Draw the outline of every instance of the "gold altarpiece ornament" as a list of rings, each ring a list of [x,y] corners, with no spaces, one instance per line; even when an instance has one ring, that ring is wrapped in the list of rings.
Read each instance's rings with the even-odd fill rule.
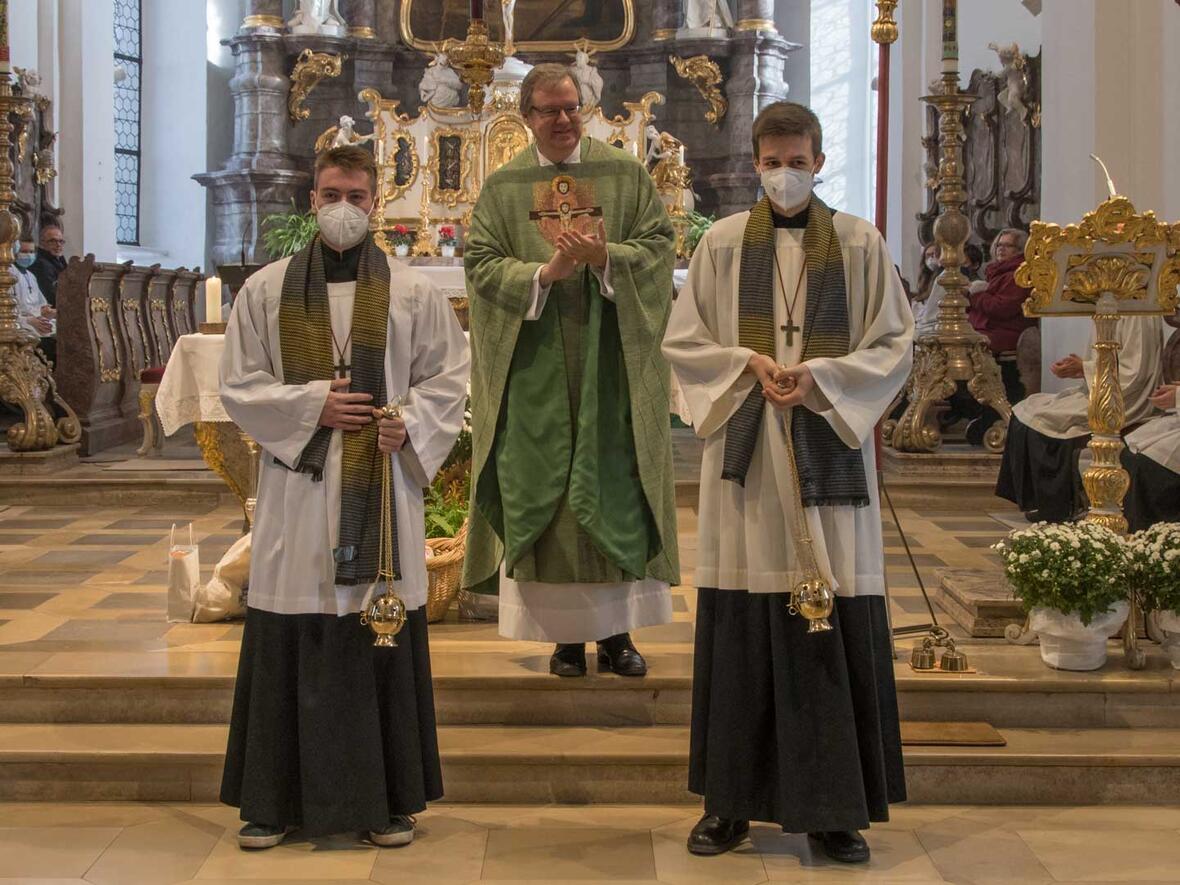
[[[938,109],[940,157],[937,198],[941,211],[933,227],[943,270],[936,282],[945,292],[940,303],[934,332],[916,339],[913,370],[906,386],[908,405],[900,419],[883,423],[884,442],[901,452],[934,452],[942,443],[932,407],[956,393],[959,383],[965,383],[967,392],[981,405],[990,406],[999,417],[985,433],[982,441],[987,450],[996,454],[1004,449],[1011,412],[998,367],[985,337],[973,329],[967,318],[967,298],[968,280],[960,268],[966,261],[964,246],[970,235],[970,221],[962,210],[967,200],[962,147],[964,137],[963,114],[976,101],[974,96],[960,91],[957,68],[944,69],[939,93],[921,98]]]
[[[78,443],[81,436],[81,426],[74,412],[57,393],[51,367],[39,346],[39,338],[19,324],[15,274],[13,262],[21,231],[20,221],[13,211],[15,200],[12,148],[13,117],[23,118],[34,100],[33,96],[14,96],[6,61],[0,72],[0,400],[19,409],[24,417],[8,429],[6,436],[9,449],[14,452],[48,451],[57,445]],[[8,43],[8,0],[0,0],[0,43],[6,58]],[[51,411],[54,404],[62,415],[55,419]]]
[[[325,78],[334,78],[340,76],[346,56],[327,53],[318,53],[307,47],[299,55],[290,75],[291,84],[288,100],[288,113],[293,124],[310,118],[310,109],[303,104],[311,91]]]
[[[709,105],[709,110],[705,112],[705,119],[715,126],[719,125],[722,118],[726,115],[728,108],[728,101],[721,92],[722,76],[719,66],[705,54],[688,58],[669,56],[669,60],[679,76],[694,85]]]
[[[1139,213],[1128,199],[1118,195],[1107,174],[1110,197],[1076,224],[1062,226],[1034,221],[1025,250],[1025,261],[1016,272],[1016,283],[1032,290],[1022,309],[1027,317],[1092,317],[1095,329],[1095,369],[1088,407],[1092,463],[1082,476],[1090,506],[1086,519],[1124,535],[1128,531],[1122,503],[1131,482],[1120,461],[1125,410],[1118,370],[1120,345],[1116,334],[1121,316],[1172,315],[1180,302],[1180,223],[1169,224],[1158,221],[1152,211]],[[1135,593],[1130,593],[1131,611],[1123,631],[1127,664],[1137,670],[1145,664],[1145,656],[1138,647],[1136,632],[1139,613]]]

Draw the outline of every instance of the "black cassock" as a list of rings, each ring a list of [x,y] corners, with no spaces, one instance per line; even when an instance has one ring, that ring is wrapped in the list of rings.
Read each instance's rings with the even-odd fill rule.
[[[906,800],[906,793],[890,636],[884,596],[838,597],[831,619],[833,631],[808,635],[806,619],[788,613],[788,594],[751,594],[746,591],[699,589],[697,603],[689,783],[690,790],[705,797],[705,812],[723,817],[778,823],[787,832],[859,830],[888,819],[888,805]]]

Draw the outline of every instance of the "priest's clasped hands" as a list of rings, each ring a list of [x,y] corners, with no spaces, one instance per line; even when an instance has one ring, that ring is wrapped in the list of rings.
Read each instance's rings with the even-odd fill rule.
[[[586,264],[601,270],[607,266],[607,237],[604,220],[600,218],[595,235],[588,236],[575,230],[566,231],[559,234],[556,243],[557,247],[551,259],[541,269],[540,283],[546,287],[557,281],[567,279],[575,273],[579,265]]]
[[[781,411],[802,404],[815,387],[815,381],[809,368],[804,363],[789,368],[778,364],[768,356],[761,354],[756,354],[750,358],[747,368],[754,373],[762,387],[764,399],[777,410]]]
[[[333,379],[318,422],[320,426],[349,431],[356,431],[371,423],[374,418],[380,419],[378,426],[378,448],[382,453],[391,454],[400,451],[406,442],[407,432],[403,418],[382,417],[382,411],[372,406],[372,395],[365,393],[352,393],[347,391],[351,378]]]

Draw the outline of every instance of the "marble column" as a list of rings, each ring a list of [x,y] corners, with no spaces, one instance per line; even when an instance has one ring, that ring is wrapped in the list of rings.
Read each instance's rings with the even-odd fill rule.
[[[234,101],[234,149],[224,169],[192,176],[210,191],[213,210],[212,258],[217,265],[259,264],[269,259],[261,243],[262,220],[269,214],[289,211],[293,197],[308,184],[310,175],[297,169],[289,150],[287,104],[289,81],[286,73],[287,53],[283,38],[262,28],[227,40],[234,55],[235,73],[229,84]]]
[[[242,23],[242,29],[246,31],[261,28],[268,28],[274,30],[281,30],[284,25],[282,14],[282,0],[249,0],[248,12]]]
[[[365,39],[373,39],[377,38],[376,23],[376,0],[341,0],[340,5],[341,14],[348,26],[348,32],[350,36]]]
[[[729,75],[725,85],[725,92],[729,103],[725,131],[728,147],[726,158],[718,170],[708,176],[708,183],[716,194],[718,215],[722,217],[748,208],[756,195],[759,179],[753,168],[752,130],[754,118],[768,104],[786,98],[787,86],[784,76],[784,67],[789,54],[800,47],[771,32],[759,29],[740,31],[732,41]]]
[[[775,32],[775,5],[774,0],[738,0],[735,12],[735,26],[738,31],[764,31]]]

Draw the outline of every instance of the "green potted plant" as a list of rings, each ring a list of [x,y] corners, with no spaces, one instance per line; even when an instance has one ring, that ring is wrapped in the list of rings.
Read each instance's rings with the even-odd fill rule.
[[[266,216],[262,222],[263,236],[263,243],[272,260],[277,260],[299,252],[311,242],[318,232],[318,223],[314,211],[299,212],[292,200],[292,211],[287,213],[277,213]]]
[[[1107,640],[1119,630],[1129,614],[1129,562],[1123,540],[1111,530],[1092,522],[1060,525],[1041,523],[1011,533],[1007,539],[993,546],[1002,556],[1006,577],[1030,616],[1030,628],[1039,635],[1042,659],[1053,668],[1071,670],[1095,670],[1106,662]]]
[[[716,220],[714,216],[705,216],[695,210],[688,212],[687,227],[684,237],[690,257],[695,250],[701,239]]]
[[[472,447],[470,402],[468,400],[462,429],[452,449],[424,497],[424,511],[428,581],[427,620],[432,623],[441,620],[459,592],[466,537],[466,524],[469,501]]]
[[[1180,523],[1158,523],[1131,536],[1127,542],[1133,588],[1141,595],[1144,612],[1155,612],[1156,622],[1165,635],[1163,646],[1171,661],[1174,669],[1180,669]]]

